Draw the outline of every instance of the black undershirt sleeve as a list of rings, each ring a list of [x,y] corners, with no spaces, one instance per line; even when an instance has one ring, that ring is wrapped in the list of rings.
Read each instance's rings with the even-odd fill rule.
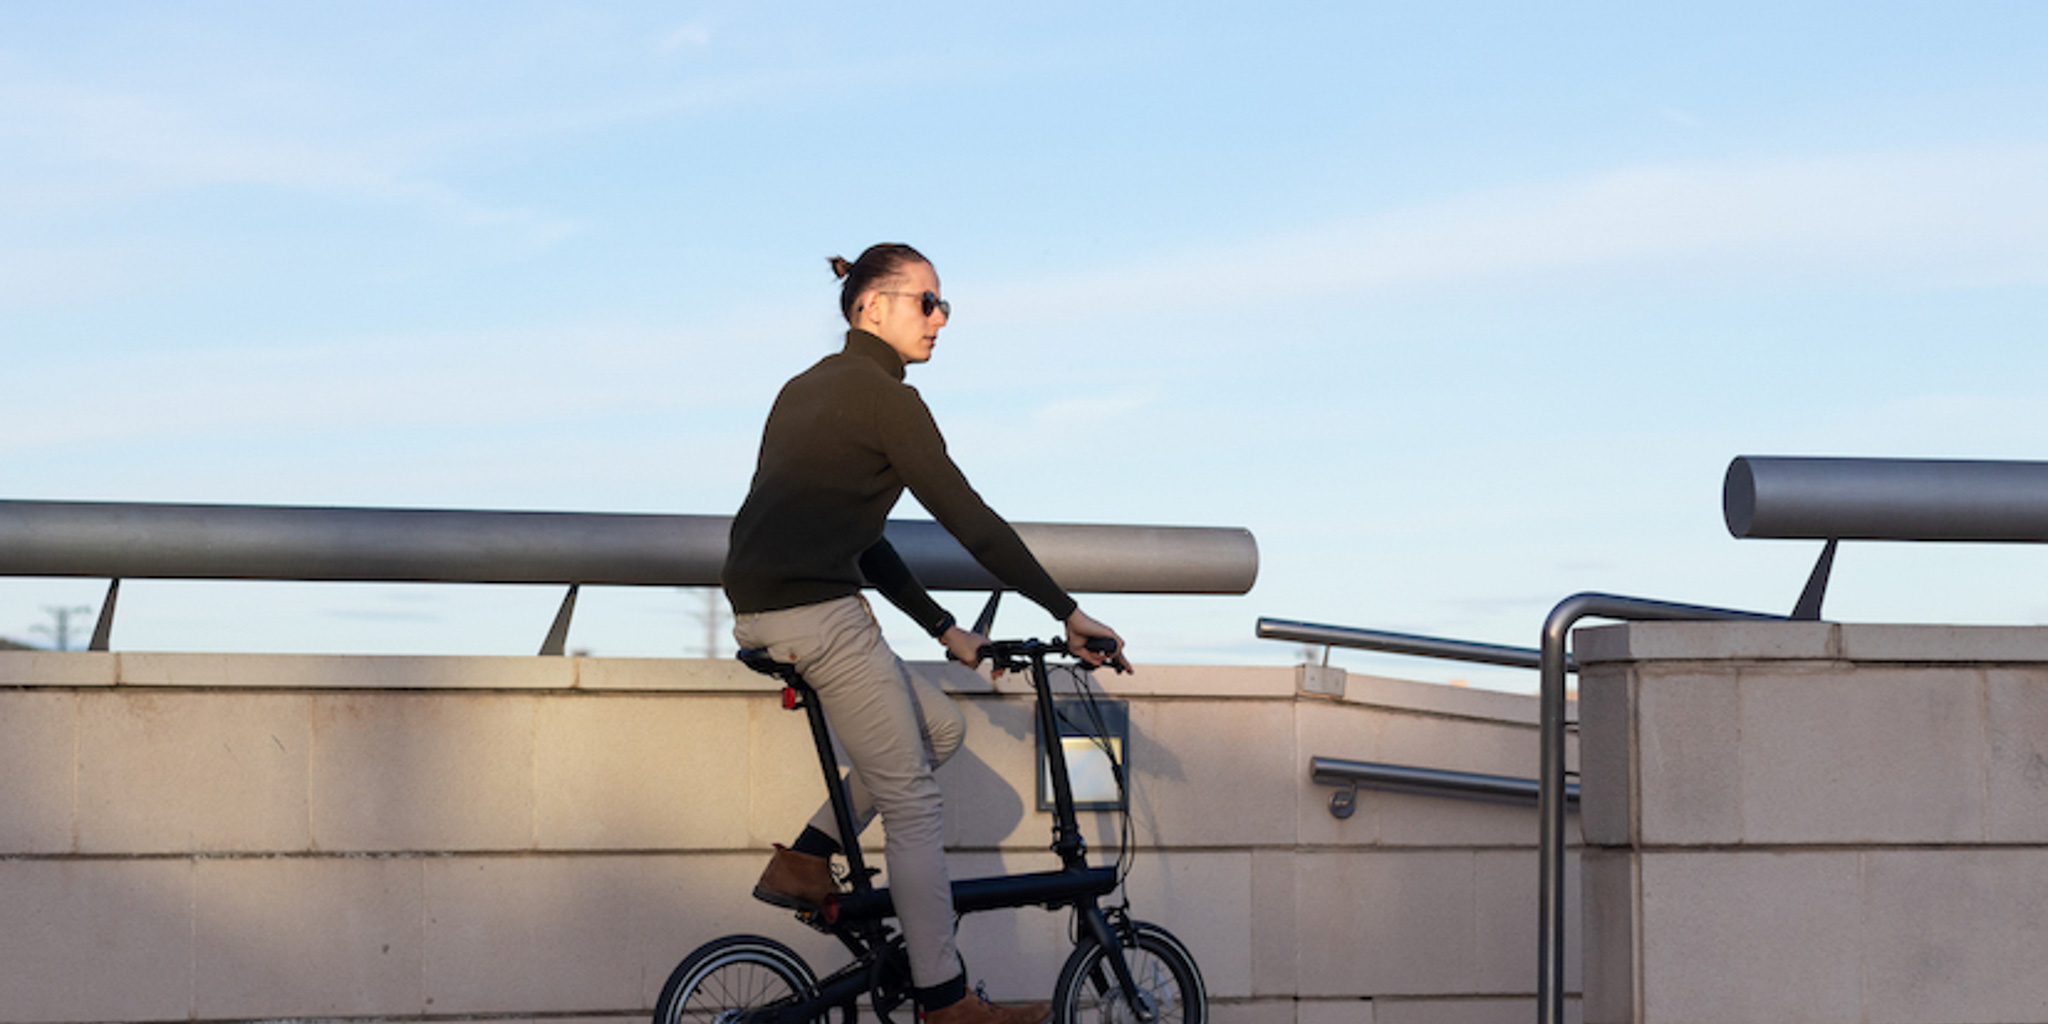
[[[859,559],[859,568],[869,583],[876,587],[890,602],[920,625],[931,637],[938,638],[956,623],[956,619],[931,597],[886,539],[881,539],[863,552]]]

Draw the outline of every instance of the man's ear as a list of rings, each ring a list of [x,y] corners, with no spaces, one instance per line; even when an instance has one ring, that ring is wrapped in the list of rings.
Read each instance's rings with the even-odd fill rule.
[[[877,293],[872,289],[862,293],[858,298],[854,307],[853,326],[865,329],[880,324],[880,315],[876,308]]]

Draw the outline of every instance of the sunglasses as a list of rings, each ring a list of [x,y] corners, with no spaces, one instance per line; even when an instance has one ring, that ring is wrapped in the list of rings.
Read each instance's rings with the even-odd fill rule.
[[[913,296],[919,298],[923,315],[929,317],[935,309],[950,318],[950,303],[939,297],[932,291],[927,290],[920,293],[914,293],[895,291],[878,291],[877,294],[900,296]]]

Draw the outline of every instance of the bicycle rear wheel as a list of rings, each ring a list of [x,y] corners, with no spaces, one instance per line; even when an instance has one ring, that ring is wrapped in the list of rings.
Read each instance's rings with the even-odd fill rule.
[[[1123,939],[1123,951],[1141,1000],[1145,1002],[1156,1024],[1206,1024],[1207,998],[1205,984],[1190,951],[1167,930],[1146,922],[1133,922]],[[1078,945],[1065,963],[1054,990],[1052,1024],[1137,1024],[1139,1019],[1122,995],[1104,948],[1089,936]]]
[[[731,935],[708,942],[687,956],[669,976],[655,1007],[652,1024],[747,1024],[749,1011],[770,1009],[815,995],[816,975],[802,958],[782,943],[761,936]],[[825,1021],[822,1013],[815,1020]]]

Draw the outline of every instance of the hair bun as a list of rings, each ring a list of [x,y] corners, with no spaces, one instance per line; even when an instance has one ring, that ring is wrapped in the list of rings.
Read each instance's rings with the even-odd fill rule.
[[[836,255],[827,259],[836,279],[846,279],[853,269],[853,265],[842,257]]]

